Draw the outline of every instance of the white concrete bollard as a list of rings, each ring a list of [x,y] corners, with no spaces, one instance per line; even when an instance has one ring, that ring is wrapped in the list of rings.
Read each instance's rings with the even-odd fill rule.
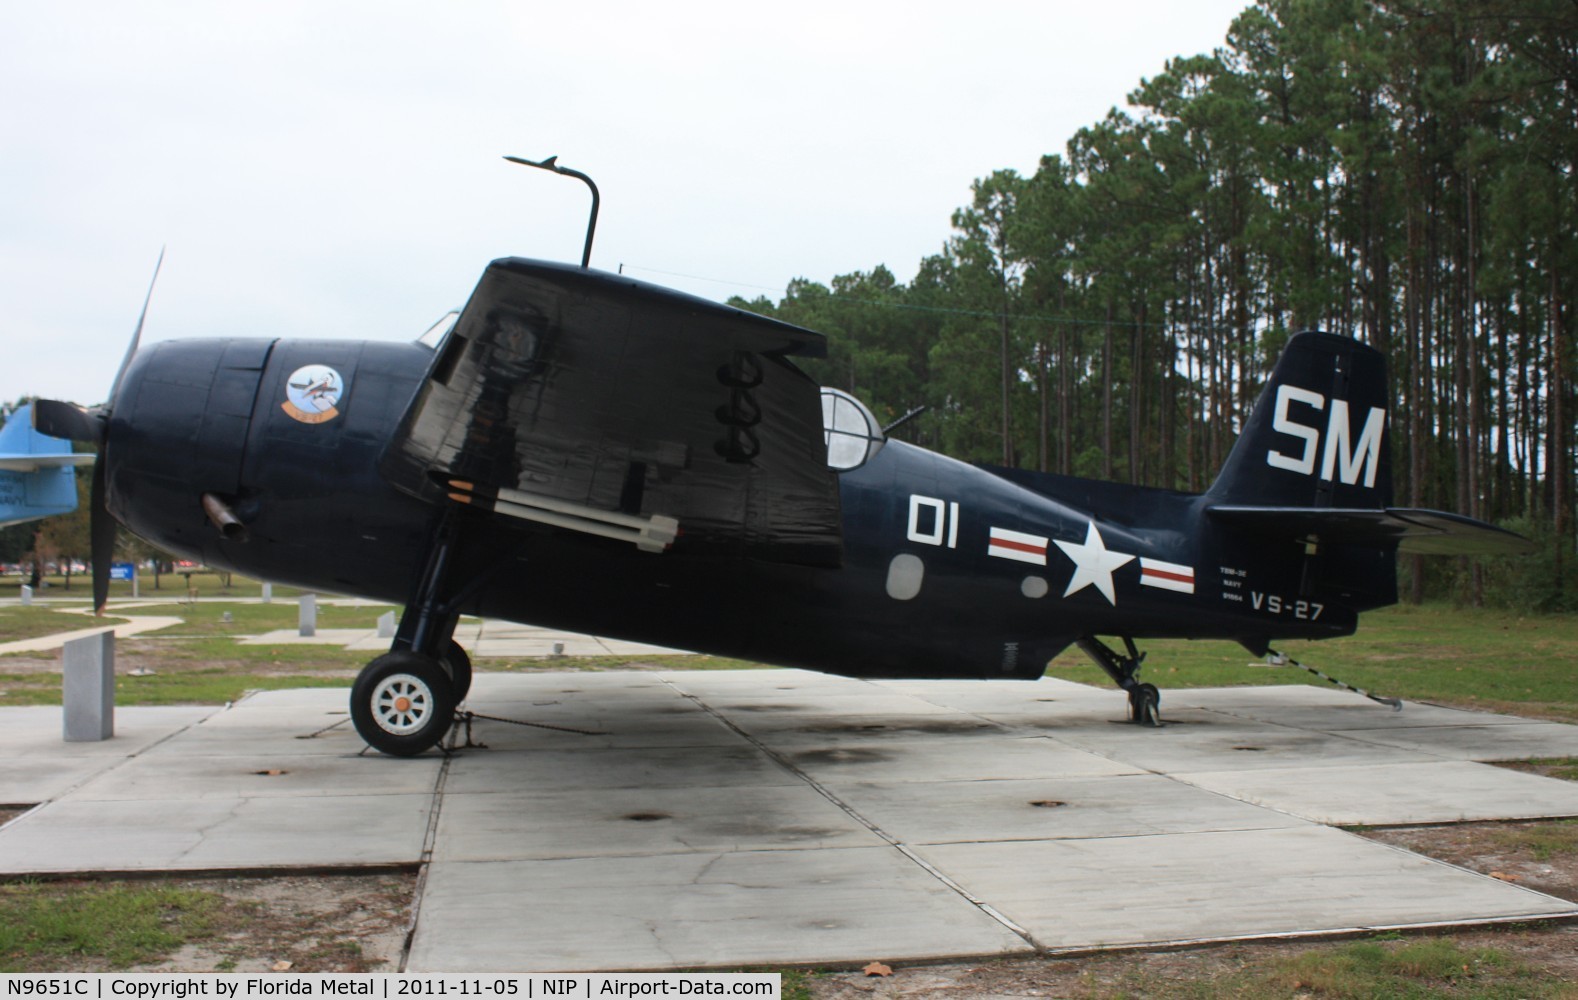
[[[33,602],[33,588],[27,585],[20,586],[20,602],[22,606],[31,606]]]
[[[98,634],[65,642],[63,649],[63,739],[67,742],[89,742],[110,739],[114,734],[114,630],[107,630]]]
[[[301,595],[299,599],[298,632],[301,637],[313,637],[316,633],[317,616],[316,595],[310,593]]]
[[[272,584],[267,582],[262,583],[261,603],[269,605],[272,601]]]
[[[389,611],[377,618],[377,638],[393,638],[396,634],[397,626],[395,612]]]

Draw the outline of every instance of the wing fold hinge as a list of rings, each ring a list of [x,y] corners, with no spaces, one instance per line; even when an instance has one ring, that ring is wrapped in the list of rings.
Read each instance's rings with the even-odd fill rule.
[[[677,519],[661,515],[642,516],[610,511],[508,488],[497,488],[461,480],[448,480],[449,499],[502,515],[634,544],[641,551],[659,553],[665,551],[678,538],[679,524]]]

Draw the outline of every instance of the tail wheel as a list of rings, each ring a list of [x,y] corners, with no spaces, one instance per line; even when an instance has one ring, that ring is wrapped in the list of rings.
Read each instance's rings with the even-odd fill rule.
[[[1162,725],[1159,713],[1159,690],[1154,684],[1142,683],[1130,690],[1129,697],[1130,721],[1143,726],[1158,727]]]
[[[399,756],[413,756],[437,745],[451,726],[457,701],[450,675],[438,661],[421,654],[404,650],[387,653],[373,660],[359,674],[352,689],[350,710],[357,733],[373,748],[383,753]]]
[[[442,663],[449,675],[454,701],[457,705],[465,700],[472,682],[472,665],[469,656],[459,643],[450,639],[442,656]]]

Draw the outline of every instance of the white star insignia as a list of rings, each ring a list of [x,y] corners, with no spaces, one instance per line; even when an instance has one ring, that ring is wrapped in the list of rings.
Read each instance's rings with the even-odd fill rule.
[[[1087,586],[1095,586],[1114,607],[1116,603],[1112,572],[1133,560],[1136,556],[1107,550],[1094,521],[1090,521],[1085,541],[1081,544],[1058,540],[1054,543],[1075,563],[1075,569],[1063,597],[1068,597]]]

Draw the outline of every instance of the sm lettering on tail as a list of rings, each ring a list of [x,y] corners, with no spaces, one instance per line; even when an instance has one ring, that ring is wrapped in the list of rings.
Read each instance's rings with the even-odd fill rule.
[[[1371,406],[1363,426],[1355,436],[1347,399],[1328,400],[1321,393],[1284,383],[1276,391],[1273,429],[1303,440],[1302,453],[1292,455],[1268,448],[1266,459],[1269,466],[1306,475],[1315,475],[1318,453],[1321,479],[1327,481],[1338,479],[1345,484],[1374,487],[1384,434],[1386,409]],[[1324,436],[1318,423],[1300,422],[1291,411],[1295,403],[1326,415]]]

